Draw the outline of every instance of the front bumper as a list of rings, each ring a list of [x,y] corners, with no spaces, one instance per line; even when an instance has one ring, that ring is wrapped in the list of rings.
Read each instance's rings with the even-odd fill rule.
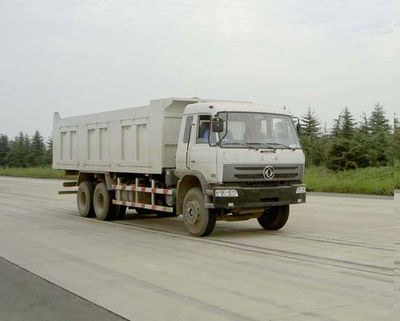
[[[247,187],[225,186],[218,186],[213,189],[213,195],[215,195],[215,189],[235,189],[238,193],[238,197],[212,197],[213,202],[209,207],[218,208],[224,208],[228,209],[237,208],[264,208],[272,206],[306,203],[306,193],[296,193],[298,187],[303,187],[306,185],[300,184],[292,184],[292,185],[273,187]]]

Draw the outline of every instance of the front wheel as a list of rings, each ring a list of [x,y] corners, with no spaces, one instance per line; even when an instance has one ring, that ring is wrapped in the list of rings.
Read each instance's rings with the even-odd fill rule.
[[[259,223],[264,229],[269,230],[277,230],[282,228],[286,223],[288,219],[289,215],[289,205],[284,205],[280,206],[276,206],[265,209],[262,215],[257,219]]]
[[[189,190],[186,195],[183,202],[183,220],[186,228],[192,236],[205,236],[210,234],[213,230],[215,226],[216,221],[216,217],[215,213],[205,208],[204,196],[200,188],[196,187]]]

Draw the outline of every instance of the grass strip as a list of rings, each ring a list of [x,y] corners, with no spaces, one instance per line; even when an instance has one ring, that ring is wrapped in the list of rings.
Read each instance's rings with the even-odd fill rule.
[[[394,189],[400,188],[400,166],[391,167],[380,167],[362,168],[338,172],[332,171],[324,167],[314,167],[306,168],[305,173],[305,182],[309,191],[322,192],[348,193],[361,194],[386,195],[393,195]]]
[[[380,167],[362,168],[338,172],[332,171],[324,167],[310,167],[305,170],[305,181],[308,191],[325,192],[363,194],[382,195],[393,195],[394,189],[400,189],[400,165],[392,167]],[[62,170],[56,170],[49,167],[23,168],[10,168],[0,167],[0,176],[28,177],[37,178],[70,179],[75,177],[66,176]]]
[[[0,176],[26,177],[33,178],[40,178],[63,179],[71,179],[72,177],[65,175],[63,170],[56,170],[49,167],[38,167],[18,168],[4,167],[0,167]]]

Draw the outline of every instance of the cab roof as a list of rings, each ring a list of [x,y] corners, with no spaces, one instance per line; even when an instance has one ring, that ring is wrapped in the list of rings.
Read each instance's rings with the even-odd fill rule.
[[[250,102],[226,101],[217,101],[211,100],[209,101],[203,101],[187,105],[185,112],[185,114],[198,114],[202,113],[209,114],[214,114],[225,111],[232,112],[246,112],[269,113],[280,114],[285,115],[289,115],[288,111],[284,110],[283,108],[279,108],[275,106],[261,105]]]

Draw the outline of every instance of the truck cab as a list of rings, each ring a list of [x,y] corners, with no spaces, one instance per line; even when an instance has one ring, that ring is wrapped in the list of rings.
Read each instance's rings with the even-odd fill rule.
[[[305,203],[305,187],[302,183],[304,172],[304,154],[301,148],[295,126],[290,115],[270,107],[243,102],[217,102],[207,101],[188,105],[185,110],[181,125],[176,156],[176,166],[175,175],[179,178],[177,211],[182,214],[186,227],[194,234],[198,234],[197,230],[191,231],[196,222],[201,223],[201,216],[209,216],[209,223],[207,219],[203,220],[202,228],[207,230],[207,224],[213,224],[215,219],[228,220],[242,220],[256,217],[265,229],[278,229],[284,226],[289,214],[289,204]],[[188,179],[198,185],[202,192],[204,200],[197,200],[197,205],[193,207],[193,200],[184,200],[184,196],[179,197],[179,189],[188,190],[184,183]]]

